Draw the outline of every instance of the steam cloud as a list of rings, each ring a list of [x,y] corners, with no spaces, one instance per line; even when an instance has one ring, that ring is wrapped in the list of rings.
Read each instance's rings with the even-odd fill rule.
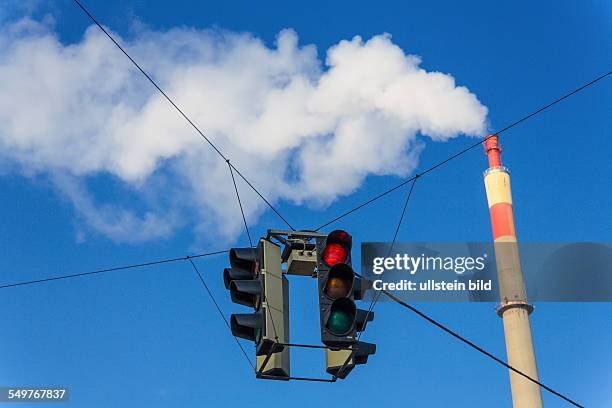
[[[461,135],[482,135],[486,129],[487,110],[467,88],[456,85],[452,75],[424,71],[417,56],[405,54],[385,33],[365,41],[358,36],[328,48],[324,65],[318,58],[314,45],[300,46],[294,30],[280,31],[272,48],[250,34],[182,28],[161,32],[142,29],[127,41],[113,34],[232,162],[272,201],[285,200],[322,207],[356,190],[367,175],[407,175],[414,170],[424,145],[417,137],[419,133],[439,142]],[[187,222],[195,224],[196,230],[233,240],[243,227],[227,166],[96,27],[89,27],[79,43],[61,44],[50,24],[24,19],[0,28],[0,167],[9,172],[48,177],[61,194],[70,200],[84,225],[117,241],[137,242],[169,236]],[[244,184],[239,183],[248,220],[255,221],[267,207]],[[92,186],[101,176],[114,182],[130,200],[113,197]]]

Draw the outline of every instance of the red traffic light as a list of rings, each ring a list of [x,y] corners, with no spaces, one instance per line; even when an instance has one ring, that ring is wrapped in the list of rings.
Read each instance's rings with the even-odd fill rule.
[[[352,245],[352,236],[345,231],[341,230],[335,230],[328,235],[321,259],[330,267],[340,263],[345,263],[347,262]]]
[[[323,253],[322,257],[324,261],[328,266],[332,266],[340,263],[344,263],[348,257],[348,251],[341,245],[337,243],[332,243],[327,245]]]

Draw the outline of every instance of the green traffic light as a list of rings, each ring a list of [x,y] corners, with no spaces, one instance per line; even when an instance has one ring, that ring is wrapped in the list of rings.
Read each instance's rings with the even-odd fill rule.
[[[343,311],[333,311],[330,315],[327,324],[328,329],[332,332],[336,334],[343,334],[349,331],[351,327],[352,321],[351,316],[347,313]]]
[[[341,298],[334,301],[331,306],[330,309],[325,326],[333,335],[340,336],[348,335],[354,327],[356,312],[356,308],[354,302],[348,298]]]

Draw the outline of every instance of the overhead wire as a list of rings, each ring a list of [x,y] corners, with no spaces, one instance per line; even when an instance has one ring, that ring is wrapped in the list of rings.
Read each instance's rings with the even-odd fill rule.
[[[251,235],[249,229],[246,219],[242,203],[233,172],[231,164],[229,160],[227,160],[228,165],[231,176],[236,194],[237,199],[244,224],[246,233],[248,237],[251,248],[254,248],[253,243],[251,239]],[[279,340],[276,329],[274,319],[272,315],[269,307],[265,307],[271,321],[275,339],[278,343]],[[263,300],[267,302],[265,294],[265,289],[263,295]]]
[[[246,234],[247,234],[250,246],[253,247],[253,244],[249,228],[247,223],[245,214],[243,208],[241,199],[238,190],[235,178],[233,174],[233,172],[231,164],[229,160],[227,160],[227,162],[229,170],[233,183],[237,199],[242,217],[244,223]]]
[[[498,131],[437,163],[416,175],[381,193],[325,223],[314,230],[317,231],[339,220],[411,182],[413,182],[408,196],[394,238],[395,242],[411,193],[417,178],[429,173],[480,145],[489,138],[504,132],[603,79],[609,76],[612,71],[608,71],[604,74],[560,97],[546,105],[510,124]],[[73,0],[136,67],[205,140],[228,164],[251,246],[252,242],[233,173],[233,169],[283,221],[290,229],[295,230],[291,225],[252,184],[229,160],[156,83],[78,0]],[[190,262],[226,324],[230,328],[229,323],[225,317],[198,269],[192,259],[227,252],[229,251],[218,251],[205,254],[169,259],[94,271],[2,285],[0,289],[89,275],[179,261],[186,260]],[[465,343],[513,371],[536,383],[546,390],[558,396],[577,407],[583,406],[514,368],[485,350],[398,298],[386,291],[382,291],[386,296]],[[244,349],[236,337],[234,336],[237,343],[253,369],[255,369]]]
[[[568,92],[549,103],[530,113],[504,127],[498,131],[491,134],[482,140],[474,143],[441,161],[418,173],[419,178],[433,171],[479,146],[485,141],[492,137],[503,133],[534,116],[587,88],[604,79],[610,75],[612,71],[608,71],[585,84]],[[398,189],[414,180],[418,176],[413,176],[391,188],[386,190],[345,212],[324,223],[315,229],[315,232],[347,216],[360,209],[385,196]]]
[[[393,250],[395,243],[405,215],[406,210],[414,189],[416,182],[420,176],[417,174],[414,179],[411,185],[410,189],[408,193],[402,210],[401,215],[398,221],[392,241],[387,256],[389,256]],[[365,319],[366,325],[369,316],[372,312],[381,295],[380,290],[372,299],[369,306],[366,314]],[[357,340],[360,339],[363,332],[359,332]]]
[[[227,250],[220,251],[217,251],[181,257],[158,260],[142,263],[116,267],[102,269],[86,272],[77,273],[46,278],[32,280],[0,285],[0,289],[3,289],[41,283],[66,279],[100,274],[117,271],[132,269],[181,261],[187,260],[191,258],[198,258],[210,256],[230,252]]]
[[[408,193],[396,228],[391,245],[388,252],[387,257],[391,253],[401,226],[409,202],[412,195],[413,191],[418,175],[414,179]],[[366,325],[374,307],[378,301],[382,293],[379,290],[373,297],[369,304],[364,321],[364,325]],[[334,381],[337,378],[343,373],[347,366],[358,350],[358,348],[354,348],[351,352],[338,371],[333,377]],[[360,331],[357,335],[356,343],[358,347],[363,331]]]
[[[187,261],[191,264],[205,288],[212,301],[231,332],[231,328],[212,292],[206,283],[202,275],[192,260],[196,259],[230,252],[227,250],[218,251],[165,259],[117,267],[101,269],[93,271],[71,274],[40,279],[0,285],[0,289],[36,284],[53,281],[79,277],[88,276],[105,273],[132,269],[182,261]],[[246,354],[238,339],[234,336],[239,346],[254,371],[255,367]]]
[[[163,96],[196,131],[214,150],[217,154],[233,168],[236,172],[257,194],[281,219],[290,229],[295,230],[294,228],[280,213],[242,173],[237,169],[221,151],[199,128],[184,112],[168,95],[144,69],[140,66],[118,42],[99,22],[85,6],[78,0],[73,0],[78,6],[92,21],[114,44],[131,62],[145,77]]]
[[[230,332],[235,340],[242,353],[251,367],[253,371],[257,371],[255,367],[238,338],[232,333],[230,324],[224,314],[210,289],[196,265],[193,261],[191,257],[187,257],[187,261],[189,261],[210,298],[227,327]]]
[[[386,290],[380,291],[395,302],[408,309],[437,327],[486,356],[514,372],[533,382],[547,391],[559,397],[569,403],[580,408],[584,408],[584,406],[546,385],[510,365],[503,360],[497,357],[480,346],[477,345],[446,326],[417,309]]]
[[[290,229],[295,231],[295,229],[287,220],[240,171],[231,162],[221,151],[199,128],[153,79],[129,54],[115,39],[98,21],[88,9],[78,0],[73,0],[92,21],[114,44],[179,113],[196,131],[214,150],[228,165],[233,184],[248,238],[251,247],[253,247],[253,243],[240,197],[234,175],[234,170],[247,184],[280,218]],[[231,331],[231,328],[214,297],[192,259],[188,256],[181,258],[157,262],[156,263],[170,262],[178,260],[188,260],[194,268],[220,314]],[[50,278],[33,282],[26,282],[5,286],[7,287],[51,280],[63,279],[68,277],[83,276],[83,274],[77,274],[73,276]],[[237,343],[253,369],[256,369],[248,357],[236,336],[234,336]],[[99,271],[86,274],[101,273]]]
[[[415,313],[422,318],[459,340],[512,371],[533,382],[547,391],[561,398],[567,402],[577,407],[583,408],[583,406],[566,396],[510,365],[506,362],[452,330],[413,306],[405,302],[388,291],[384,290],[379,290],[373,297],[370,303],[364,320],[366,325],[370,315],[383,293],[395,302]],[[420,174],[416,174],[412,181],[410,189],[408,193],[389,248],[387,256],[389,256],[393,250],[400,229],[405,216],[406,210],[414,189],[416,182],[420,177]],[[341,367],[338,372],[333,378],[337,378],[344,370],[359,349],[355,348],[350,354]],[[363,332],[363,331],[357,334],[357,348]]]

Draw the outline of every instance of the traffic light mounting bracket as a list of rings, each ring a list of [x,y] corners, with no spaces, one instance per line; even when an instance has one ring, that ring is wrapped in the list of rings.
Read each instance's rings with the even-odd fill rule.
[[[334,345],[336,346],[291,343],[279,341],[280,340],[276,335],[274,340],[268,339],[269,345],[263,355],[258,356],[258,362],[256,372],[256,378],[274,380],[290,380],[320,382],[328,382],[332,383],[344,378],[352,368],[351,364],[364,364],[368,355],[373,354],[375,350],[375,345],[358,341],[348,346]],[[336,358],[341,357],[347,354],[348,356],[341,366],[327,378],[284,376],[264,373],[274,353],[284,352],[285,347],[289,348],[293,347],[300,348],[322,349],[329,353],[334,352],[338,354]],[[264,240],[271,242],[275,240],[284,247],[280,255],[282,263],[288,264],[286,270],[279,270],[280,274],[286,282],[284,275],[301,275],[316,278],[317,256],[316,250],[317,244],[311,242],[324,237],[328,235],[313,231],[299,231],[275,230],[269,229]],[[362,278],[358,273],[354,273],[358,277]],[[342,350],[347,353],[339,354]]]
[[[285,273],[289,275],[298,275],[314,277],[313,272],[316,261],[316,245],[311,242],[313,239],[325,237],[327,235],[316,232],[310,231],[268,230],[266,240],[275,240],[284,246],[281,256],[281,261],[288,264]]]
[[[327,382],[332,383],[336,382],[342,373],[345,367],[354,356],[357,350],[353,349],[352,347],[334,348],[323,345],[288,343],[283,343],[277,342],[271,347],[259,369],[256,373],[256,378],[263,379],[287,381],[289,380],[319,382]],[[289,347],[318,349],[335,350],[333,351],[344,350],[351,351],[349,357],[339,371],[337,375],[333,375],[328,378],[312,377],[279,376],[277,376],[262,374],[275,349]]]

